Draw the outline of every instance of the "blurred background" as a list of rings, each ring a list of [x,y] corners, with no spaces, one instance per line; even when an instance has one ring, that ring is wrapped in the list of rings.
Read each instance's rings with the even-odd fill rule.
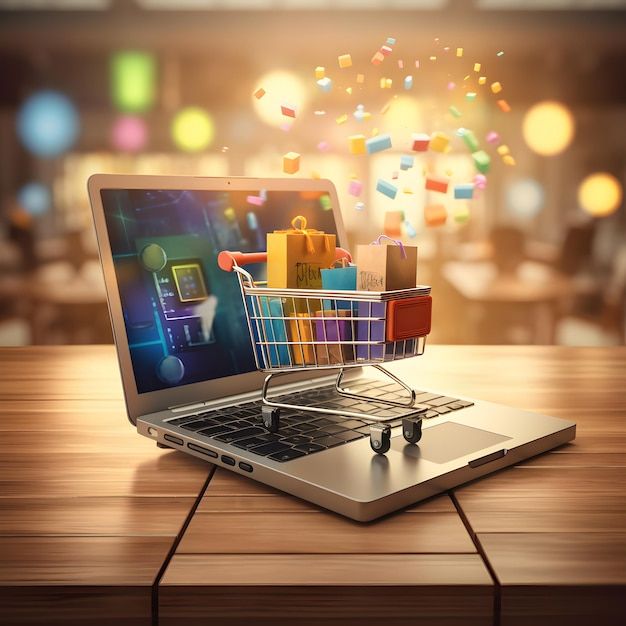
[[[282,154],[293,150],[301,155],[299,176],[329,177],[337,187],[351,245],[370,240],[384,230],[419,246],[420,282],[433,284],[436,305],[432,341],[443,343],[520,343],[579,345],[624,345],[626,329],[626,212],[622,195],[626,177],[626,2],[618,0],[205,0],[0,0],[0,345],[112,342],[112,338],[86,188],[87,178],[94,172],[164,174],[282,176]],[[491,157],[491,168],[467,202],[423,190],[423,173],[445,175],[455,183],[475,182],[475,168],[458,128],[469,128]],[[399,173],[403,196],[394,202],[374,190],[379,177],[390,179],[417,133],[445,132],[452,139],[449,153],[416,154],[412,171]],[[346,137],[357,132],[390,132],[395,148],[366,158],[350,154]],[[424,208],[437,202],[447,210],[447,223],[434,226],[424,219]],[[392,54],[378,67],[369,61],[390,36],[396,39]],[[335,81],[331,93],[324,93],[315,82],[318,65]],[[296,121],[279,114],[282,101],[297,106]],[[340,71],[336,57],[350,52],[354,66]],[[363,123],[353,119],[358,103],[372,116]],[[353,178],[364,183],[359,197],[348,193]],[[259,99],[252,94],[261,87],[268,93]]]

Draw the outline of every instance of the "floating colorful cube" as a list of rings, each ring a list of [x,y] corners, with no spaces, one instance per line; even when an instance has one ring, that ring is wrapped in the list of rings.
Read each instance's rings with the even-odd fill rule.
[[[429,146],[431,150],[442,153],[449,151],[449,144],[450,140],[448,136],[444,133],[440,132],[435,132],[431,137]]]
[[[395,199],[397,192],[397,187],[394,185],[382,179],[378,179],[376,187],[376,190],[381,193],[392,199]]]
[[[344,69],[352,66],[352,62],[351,55],[349,54],[344,54],[339,56],[338,57],[338,63],[340,68]]]
[[[454,186],[454,199],[472,199],[473,195],[474,185],[470,183],[466,184],[459,184]]]
[[[449,183],[447,179],[439,177],[431,176],[427,176],[425,182],[425,189],[428,190],[443,193],[447,192]]]
[[[363,188],[363,182],[354,179],[350,181],[348,188],[348,193],[353,196],[357,197],[361,195]]]
[[[377,135],[366,140],[366,147],[367,153],[371,154],[392,148],[391,138],[389,134],[384,134],[382,135]]]
[[[485,175],[489,171],[490,167],[490,157],[484,150],[480,150],[472,153],[473,162],[477,170]]]
[[[461,136],[464,142],[467,146],[470,152],[476,152],[479,148],[479,144],[478,140],[472,130],[464,129]]]
[[[429,135],[424,133],[414,133],[412,136],[412,150],[414,151],[423,152],[428,150],[430,141],[431,139]]]
[[[331,91],[332,87],[332,80],[328,77],[324,77],[318,80],[317,79],[317,84],[321,90],[321,91],[326,92],[326,93]]]
[[[414,157],[410,155],[402,155],[400,159],[400,169],[402,170],[406,170],[411,169],[414,165]]]
[[[293,152],[287,152],[283,157],[283,172],[290,174],[294,174],[298,172],[300,167],[300,154]]]
[[[325,67],[321,66],[317,66],[315,69],[315,78],[318,80],[323,79],[325,76]]]
[[[349,149],[351,153],[357,155],[362,154],[366,154],[367,151],[366,146],[366,139],[365,135],[357,134],[348,137]]]
[[[424,220],[427,226],[431,227],[440,226],[446,223],[447,217],[447,212],[445,206],[441,204],[435,204],[433,205],[429,205],[424,208]]]

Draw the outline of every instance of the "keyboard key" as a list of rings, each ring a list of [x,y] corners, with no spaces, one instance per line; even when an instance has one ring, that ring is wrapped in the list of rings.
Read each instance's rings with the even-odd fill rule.
[[[423,416],[423,417],[428,419],[432,418],[440,416],[438,415],[440,414],[433,410],[428,410]]]
[[[208,428],[205,428],[198,431],[198,434],[201,434],[205,436],[210,437],[228,432],[234,431],[235,429],[227,425],[219,425]]]
[[[300,435],[296,435],[281,439],[281,443],[291,444],[289,445],[305,444],[310,443],[310,438],[305,436]]]
[[[309,454],[326,449],[324,447],[316,443],[310,442],[305,443],[301,444],[295,446],[295,449],[299,450],[307,454]]]
[[[186,416],[174,419],[167,421],[167,424],[171,425],[175,425],[179,426],[188,422],[194,421],[198,420],[199,416],[197,415],[193,415],[191,416]]]
[[[436,407],[432,410],[436,411],[439,414],[443,414],[451,412],[451,411],[448,407],[444,406],[440,406],[442,407]]]
[[[251,451],[255,453],[263,456],[267,456],[276,453],[281,452],[290,448],[289,444],[284,444],[278,441],[274,441],[276,442],[267,443],[251,449]]]
[[[345,443],[345,441],[334,436],[329,436],[318,439],[315,439],[313,442],[324,447],[325,448],[329,448]]]
[[[355,428],[355,432],[358,432],[369,436],[370,432],[370,425],[366,425],[356,429]]]
[[[300,450],[294,449],[296,448],[291,448],[271,455],[267,458],[281,462],[285,462],[300,457],[305,456],[306,453]]]
[[[443,396],[438,398],[437,398],[424,402],[420,397],[419,402],[427,404],[432,407],[438,407],[443,406],[447,404],[457,401],[453,398]]]
[[[356,429],[364,425],[364,422],[358,420],[352,419],[348,420],[347,420],[342,423],[341,423],[337,425],[343,426],[344,429]]]
[[[317,419],[312,422],[311,423],[315,425],[317,427],[323,427],[325,426],[333,423],[333,421],[329,419],[325,418],[319,418],[321,419]]]
[[[247,449],[262,445],[267,442],[263,439],[257,436],[256,437],[252,437],[241,440],[238,440],[233,443],[234,446],[244,449]]]
[[[181,425],[181,428],[192,431],[197,431],[203,428],[216,425],[216,422],[212,420],[203,419]]]
[[[453,403],[445,405],[452,410],[457,410],[463,408],[463,404],[462,406],[459,402],[455,402]]]
[[[347,432],[337,433],[334,436],[346,442],[362,438],[364,435],[361,433],[354,431],[345,431]]]
[[[459,404],[463,407],[473,406],[474,404],[473,402],[469,401],[461,400],[457,400],[458,405]]]
[[[216,437],[215,436],[216,440],[221,441],[226,443],[230,443],[239,439],[243,439],[259,435],[264,433],[263,429],[258,427],[251,427],[238,430],[220,435]]]
[[[300,434],[300,431],[298,430],[294,427],[285,427],[281,424],[279,428],[278,434],[283,437],[295,436]]]
[[[305,433],[311,431],[317,430],[316,426],[310,423],[302,423],[300,424],[296,424],[293,428],[300,433]],[[327,428],[324,429],[327,430]]]
[[[328,433],[333,434],[335,434],[347,430],[343,425],[337,424],[333,424],[335,425],[330,425],[325,427],[323,430]]]
[[[430,400],[441,397],[439,394],[430,393],[426,393],[422,392],[422,393],[417,394],[417,402],[422,403],[420,404],[429,403]]]

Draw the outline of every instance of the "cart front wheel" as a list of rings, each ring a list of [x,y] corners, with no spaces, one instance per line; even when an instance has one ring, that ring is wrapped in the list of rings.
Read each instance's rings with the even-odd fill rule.
[[[415,418],[408,418],[402,419],[402,427],[403,435],[406,441],[412,444],[419,442],[422,436],[422,418],[419,417]]]
[[[370,445],[373,451],[379,454],[385,454],[389,451],[391,443],[391,428],[387,425],[374,425],[370,427]]]
[[[280,409],[275,407],[267,406],[262,406],[262,420],[264,426],[268,431],[273,433],[278,431],[279,427],[280,415]]]

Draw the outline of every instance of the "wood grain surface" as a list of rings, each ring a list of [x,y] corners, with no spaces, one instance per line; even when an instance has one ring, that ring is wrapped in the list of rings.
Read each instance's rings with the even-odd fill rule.
[[[152,623],[152,592],[155,579],[207,478],[210,466],[189,457],[157,449],[154,444],[137,436],[126,417],[116,360],[112,347],[0,349],[0,357],[0,607],[0,624],[85,624],[148,625]]]
[[[0,348],[0,602],[3,624],[118,624],[195,624],[279,626],[289,624],[500,624],[504,626],[556,624],[623,624],[626,620],[626,498],[624,489],[626,465],[626,348],[484,347],[429,346],[423,357],[396,364],[393,369],[418,389],[430,388],[489,400],[575,420],[578,425],[576,442],[369,524],[358,524],[261,485],[219,469],[205,488],[211,465],[181,454],[161,450],[136,434],[126,419],[113,347]],[[155,583],[161,567],[166,568],[156,594]],[[170,560],[169,553],[179,537],[181,542]]]

